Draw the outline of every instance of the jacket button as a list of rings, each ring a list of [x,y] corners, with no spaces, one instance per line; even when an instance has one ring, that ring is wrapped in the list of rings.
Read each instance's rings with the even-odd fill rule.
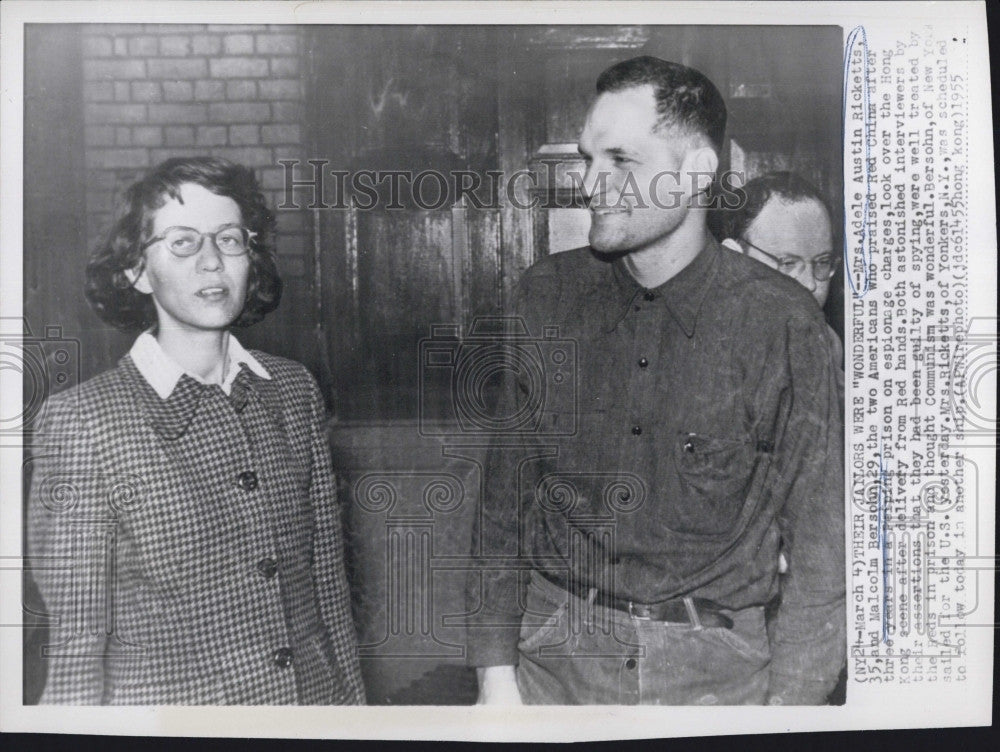
[[[272,579],[278,570],[277,562],[272,557],[266,557],[261,559],[257,563],[257,568],[260,574],[266,579]]]
[[[625,663],[625,668],[629,670],[634,670],[637,665],[637,661],[633,658],[628,658]]]
[[[648,358],[642,357],[638,360],[638,366],[641,368],[646,368],[649,364]]]
[[[642,431],[642,427],[638,425],[634,425],[631,430],[633,435],[637,435],[635,436],[641,435]]]
[[[687,453],[694,453],[695,449],[693,441],[691,439],[687,439],[683,446],[683,451]]]
[[[644,300],[647,301],[653,301],[656,297],[654,293],[650,292],[645,292],[643,296]]]
[[[273,652],[272,657],[274,664],[278,667],[283,669],[291,666],[293,654],[291,649],[287,647],[282,647]]]
[[[253,491],[258,487],[259,483],[256,473],[253,471],[243,471],[237,477],[237,484],[239,488],[245,491]]]

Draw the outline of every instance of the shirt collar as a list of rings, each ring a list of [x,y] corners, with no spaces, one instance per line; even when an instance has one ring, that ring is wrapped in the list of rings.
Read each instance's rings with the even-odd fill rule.
[[[162,400],[166,400],[174,390],[183,375],[203,384],[210,384],[198,375],[186,371],[164,351],[150,331],[146,331],[139,335],[128,354],[141,375]],[[225,394],[230,394],[234,382],[243,364],[261,379],[271,379],[270,373],[239,342],[232,334],[227,332],[228,367],[220,385]]]
[[[714,237],[707,233],[705,244],[692,261],[673,277],[656,288],[647,289],[638,284],[625,267],[623,256],[612,262],[613,283],[610,287],[615,303],[607,308],[610,317],[606,322],[608,331],[614,330],[620,322],[628,316],[634,305],[649,305],[661,300],[688,338],[693,337],[700,310],[715,277],[720,248]],[[644,301],[643,297],[649,292],[654,296],[652,301]]]

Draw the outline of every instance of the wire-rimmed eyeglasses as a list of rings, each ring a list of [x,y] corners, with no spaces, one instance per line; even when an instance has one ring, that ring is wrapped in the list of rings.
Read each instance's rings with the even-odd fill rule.
[[[173,255],[184,258],[197,254],[201,249],[206,237],[210,238],[221,253],[228,256],[239,256],[247,253],[251,243],[258,234],[238,225],[227,225],[214,232],[201,232],[190,227],[176,226],[169,227],[160,234],[152,238],[142,246],[142,251],[162,240]]]
[[[831,253],[818,256],[811,259],[805,259],[799,256],[789,254],[777,255],[759,247],[743,237],[741,241],[774,261],[779,271],[789,276],[799,277],[807,264],[811,267],[812,276],[818,281],[828,281],[834,275],[838,261],[837,256]]]

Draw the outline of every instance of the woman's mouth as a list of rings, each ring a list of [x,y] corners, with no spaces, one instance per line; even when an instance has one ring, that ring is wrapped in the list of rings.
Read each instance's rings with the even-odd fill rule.
[[[217,286],[211,286],[200,289],[195,295],[208,300],[215,300],[224,298],[228,295],[228,291],[225,287]]]

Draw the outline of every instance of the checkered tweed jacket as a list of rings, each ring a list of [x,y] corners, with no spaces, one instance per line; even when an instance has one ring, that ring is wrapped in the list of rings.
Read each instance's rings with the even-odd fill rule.
[[[364,702],[343,557],[343,538],[329,454],[322,429],[323,402],[313,379],[301,364],[253,351],[273,378],[262,379],[243,366],[229,394],[183,375],[168,399],[159,398],[127,355],[113,369],[49,400],[33,450],[28,540],[35,579],[50,615],[50,640],[42,652],[48,679],[41,703],[88,704],[343,704]]]

